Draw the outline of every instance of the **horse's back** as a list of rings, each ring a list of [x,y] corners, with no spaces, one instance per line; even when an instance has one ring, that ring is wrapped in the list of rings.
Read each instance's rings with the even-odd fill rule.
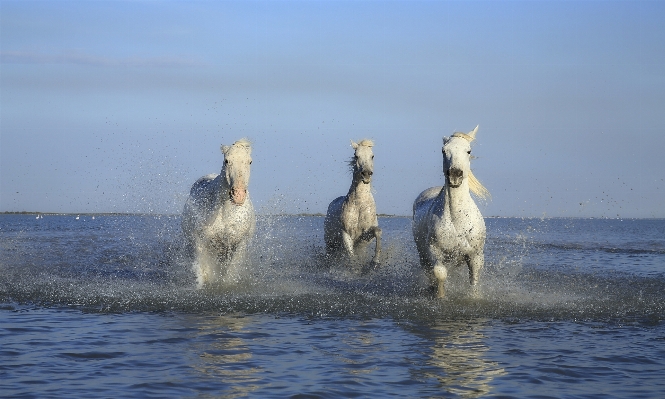
[[[341,215],[342,206],[344,201],[346,197],[345,196],[341,196],[331,201],[331,202],[328,207],[326,215],[326,220],[337,218]]]
[[[190,190],[190,197],[196,198],[200,198],[205,193],[209,190],[211,183],[219,174],[209,174],[202,177],[196,180],[196,181],[192,186]]]
[[[203,220],[207,219],[207,215],[210,211],[210,208],[214,202],[214,191],[213,182],[218,175],[216,174],[208,174],[198,179],[191,187],[189,196],[184,207],[181,221],[183,230],[188,238],[191,238],[194,230],[198,228],[198,224]]]
[[[333,200],[330,204],[329,204],[324,222],[324,239],[328,248],[331,249],[335,248],[341,245],[341,239],[342,225],[341,220],[342,206],[346,197],[345,196],[341,196]]]
[[[414,221],[421,218],[424,214],[428,212],[430,207],[434,200],[440,193],[443,187],[441,186],[429,188],[420,193],[416,199],[413,204],[413,215]]]

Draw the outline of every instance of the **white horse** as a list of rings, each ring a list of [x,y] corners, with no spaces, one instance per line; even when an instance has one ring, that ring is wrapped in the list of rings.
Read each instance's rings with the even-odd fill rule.
[[[254,233],[256,221],[254,209],[249,197],[248,188],[251,160],[251,145],[246,139],[240,139],[230,146],[220,146],[224,156],[224,163],[220,174],[211,174],[198,179],[191,188],[189,197],[185,204],[182,217],[182,228],[189,245],[196,251],[197,262],[196,273],[199,286],[215,281],[234,271],[230,270],[244,254],[248,242]]]
[[[444,285],[449,267],[465,262],[469,269],[471,286],[476,286],[481,271],[484,265],[484,247],[486,235],[486,228],[483,218],[469,191],[481,198],[487,198],[490,194],[473,175],[470,168],[471,154],[471,143],[475,138],[478,127],[467,134],[456,132],[450,138],[443,137],[443,170],[446,185],[427,189],[418,196],[413,205],[413,233],[422,266],[433,273],[434,283],[438,283],[438,298],[445,295]]]
[[[343,248],[353,261],[357,252],[368,244],[372,239],[376,239],[375,253],[373,260],[374,265],[378,263],[381,250],[381,230],[378,226],[378,221],[375,202],[371,190],[371,181],[373,173],[373,141],[364,139],[358,143],[351,141],[351,145],[355,152],[349,163],[352,169],[353,176],[351,186],[347,195],[336,198],[329,205],[324,223],[324,236],[327,253],[331,254]]]

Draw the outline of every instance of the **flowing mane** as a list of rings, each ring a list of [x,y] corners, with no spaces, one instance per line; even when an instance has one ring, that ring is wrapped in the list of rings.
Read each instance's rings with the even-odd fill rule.
[[[469,183],[469,188],[473,194],[482,199],[487,199],[491,198],[491,194],[489,192],[481,183],[475,176],[470,169],[468,177]],[[462,132],[454,132],[452,137],[464,138],[471,143],[475,140],[475,136],[470,135]]]
[[[243,147],[247,149],[251,149],[251,143],[248,139],[244,138],[241,138],[233,143],[232,146],[238,146]]]
[[[469,188],[471,192],[481,199],[487,199],[491,198],[490,192],[482,185],[478,179],[474,176],[472,171],[469,171],[469,177],[468,175],[469,183]]]
[[[452,137],[456,137],[463,138],[470,142],[474,141],[475,139],[475,137],[465,133],[461,132],[456,132],[452,134]]]

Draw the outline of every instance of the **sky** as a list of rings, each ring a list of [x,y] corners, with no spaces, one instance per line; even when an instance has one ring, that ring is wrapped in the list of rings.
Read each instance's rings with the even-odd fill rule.
[[[325,213],[329,202],[348,191],[352,179],[346,163],[353,153],[349,140],[374,139],[375,164],[373,188],[379,214],[410,215],[414,199],[425,188],[443,184],[441,138],[480,125],[473,147],[473,172],[492,194],[491,200],[478,202],[484,216],[665,218],[665,2],[657,1],[204,1],[0,1],[0,211],[180,213],[194,180],[203,175],[220,172],[223,158],[219,146],[246,137],[253,143],[250,195],[258,213]]]

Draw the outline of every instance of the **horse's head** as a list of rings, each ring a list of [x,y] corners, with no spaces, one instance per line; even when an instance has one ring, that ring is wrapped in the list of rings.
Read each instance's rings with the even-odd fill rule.
[[[466,178],[469,182],[469,188],[472,192],[480,197],[485,198],[489,196],[489,193],[475,177],[471,170],[470,163],[472,158],[471,153],[471,142],[475,139],[478,128],[478,125],[474,130],[468,133],[455,132],[451,137],[444,137],[442,150],[443,154],[443,172],[448,185],[455,188],[461,186]]]
[[[355,152],[353,157],[350,162],[350,166],[352,167],[354,179],[358,179],[365,184],[370,184],[373,173],[373,161],[374,157],[372,149],[374,143],[370,140],[365,139],[357,143],[351,141],[351,145]]]
[[[221,145],[221,149],[224,155],[224,164],[222,170],[229,188],[230,186],[229,194],[231,201],[236,205],[243,205],[247,196],[247,192],[250,175],[250,166],[252,162],[251,155],[251,143],[245,139],[237,140],[232,146]]]

